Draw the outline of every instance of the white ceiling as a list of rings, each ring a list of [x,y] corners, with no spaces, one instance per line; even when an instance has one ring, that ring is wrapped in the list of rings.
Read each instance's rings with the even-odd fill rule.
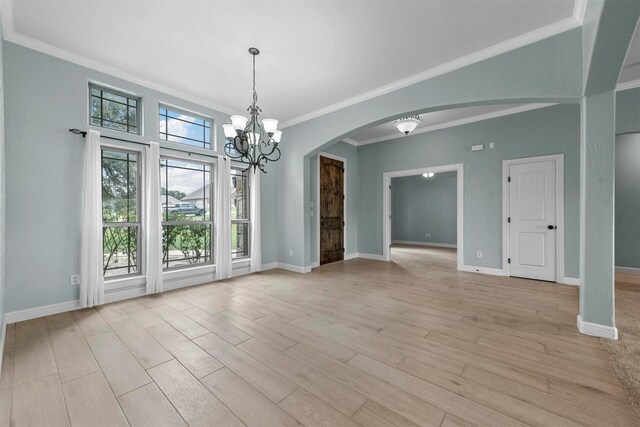
[[[544,27],[541,32],[524,36],[528,41],[576,24],[573,0],[330,1],[230,1],[14,0],[3,7],[3,21],[10,40],[51,52],[63,52],[66,57],[95,66],[101,64],[153,84],[220,107],[224,112],[243,112],[250,102],[251,64],[247,48],[254,45],[262,51],[257,64],[257,87],[264,115],[275,117],[289,124],[326,110],[329,106],[375,90]]]

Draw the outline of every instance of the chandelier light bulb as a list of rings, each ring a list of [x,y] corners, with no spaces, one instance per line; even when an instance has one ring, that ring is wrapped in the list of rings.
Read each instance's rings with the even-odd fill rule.
[[[233,115],[229,118],[231,119],[233,128],[237,131],[244,131],[245,127],[248,120],[245,116],[239,115]]]
[[[266,118],[268,119],[263,119],[262,122],[265,132],[270,136],[271,136],[276,132],[277,128],[278,120],[270,118]]]
[[[273,139],[276,142],[274,143],[279,143],[281,139],[282,133],[282,131],[281,130],[277,130],[274,132]]]
[[[427,172],[429,173],[425,173],[424,172],[423,177],[427,178],[431,178],[436,174],[432,172]]]
[[[399,119],[394,122],[394,126],[401,132],[407,135],[414,130],[420,124],[419,116],[415,115],[417,116],[412,116],[406,117]]]
[[[236,132],[232,124],[226,123],[227,124],[223,124],[223,127],[225,138],[233,138],[236,136]]]

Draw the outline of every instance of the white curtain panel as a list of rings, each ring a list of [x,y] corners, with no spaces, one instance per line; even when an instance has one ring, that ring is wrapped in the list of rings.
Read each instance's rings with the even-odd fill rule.
[[[253,171],[249,170],[250,176],[250,217],[251,221],[250,246],[250,256],[251,260],[250,267],[250,272],[257,272],[261,271],[262,262],[261,253],[261,218],[260,214],[261,210],[260,203],[260,181],[262,172],[258,169],[254,169]]]
[[[215,223],[217,228],[216,239],[216,249],[215,253],[216,259],[216,278],[221,279],[230,278],[232,274],[231,249],[231,221],[230,217],[231,189],[231,159],[225,156],[220,156],[218,159],[215,200],[216,200],[216,215],[216,219]]]
[[[103,252],[102,196],[102,177],[100,133],[89,129],[86,139],[84,162],[84,182],[82,212],[82,225],[80,269],[80,306],[85,307],[90,307],[104,303]]]
[[[151,142],[149,147],[146,149],[145,166],[146,199],[146,208],[148,212],[146,220],[146,245],[147,249],[146,276],[146,290],[147,294],[157,293],[163,291],[162,260],[162,216],[160,200],[160,150],[158,142]]]

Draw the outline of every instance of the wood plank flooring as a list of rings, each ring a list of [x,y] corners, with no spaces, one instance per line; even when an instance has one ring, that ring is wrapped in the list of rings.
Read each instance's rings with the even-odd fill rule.
[[[598,340],[578,333],[575,326],[578,309],[578,288],[525,280],[456,272],[454,250],[405,247],[393,248],[393,263],[358,259],[326,265],[304,275],[275,270],[88,309],[22,322],[8,327],[0,392],[0,426],[158,426],[189,425],[228,426],[502,426],[640,426]]]

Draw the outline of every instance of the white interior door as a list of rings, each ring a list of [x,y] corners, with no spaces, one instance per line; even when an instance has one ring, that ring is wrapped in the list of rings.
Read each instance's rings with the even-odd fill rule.
[[[556,176],[556,160],[514,164],[509,166],[509,259],[509,275],[514,276],[549,281],[556,281]]]

